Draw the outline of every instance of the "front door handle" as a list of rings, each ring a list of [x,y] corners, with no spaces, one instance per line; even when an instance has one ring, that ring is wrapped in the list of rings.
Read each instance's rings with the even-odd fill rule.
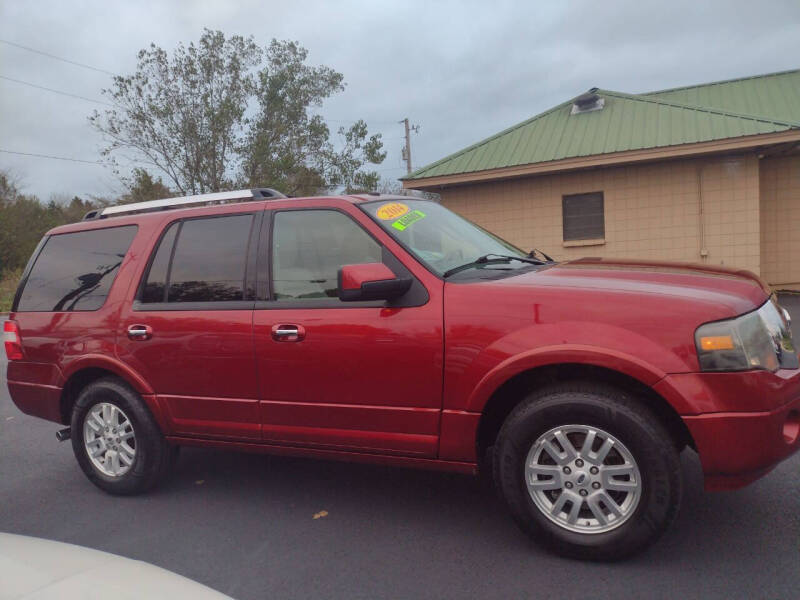
[[[147,325],[135,324],[129,326],[127,332],[129,339],[136,341],[142,341],[151,339],[153,332],[152,328]]]
[[[272,338],[276,341],[285,342],[295,342],[303,340],[306,334],[305,330],[301,325],[291,324],[276,324],[271,327]]]

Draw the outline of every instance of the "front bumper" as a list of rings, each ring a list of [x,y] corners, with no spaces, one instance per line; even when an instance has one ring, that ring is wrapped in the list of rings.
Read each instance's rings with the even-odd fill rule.
[[[705,489],[710,490],[728,490],[740,488],[766,474],[780,462],[800,449],[800,371],[781,370],[774,374],[769,372],[713,373],[670,375],[656,386],[665,395],[680,393],[684,404],[681,416],[693,438],[705,477]]]

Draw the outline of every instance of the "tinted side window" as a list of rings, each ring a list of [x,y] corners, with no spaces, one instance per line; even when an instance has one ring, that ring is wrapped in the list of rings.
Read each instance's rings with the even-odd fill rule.
[[[23,290],[17,307],[19,311],[90,311],[99,309],[104,303],[127,251],[137,231],[137,226],[133,225],[54,235],[48,239],[35,262]]]
[[[381,262],[382,252],[381,246],[347,215],[331,210],[300,210],[279,212],[274,217],[272,263],[272,288],[275,299],[315,299],[331,297],[338,297],[337,277],[339,268],[348,264]]]
[[[166,286],[169,264],[176,236],[180,223],[177,222],[172,224],[162,238],[158,249],[151,264],[147,280],[142,291],[141,302],[166,302]]]
[[[207,302],[243,300],[247,247],[254,216],[250,214],[187,220],[174,224],[164,235],[151,265],[142,293],[141,302]]]

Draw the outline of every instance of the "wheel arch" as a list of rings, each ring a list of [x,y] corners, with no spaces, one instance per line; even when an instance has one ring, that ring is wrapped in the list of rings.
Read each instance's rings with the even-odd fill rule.
[[[106,356],[96,355],[90,355],[70,364],[63,374],[64,378],[60,400],[60,414],[62,423],[69,424],[71,418],[72,408],[82,390],[88,385],[95,381],[104,377],[114,377],[122,381],[141,396],[165,434],[167,433],[166,423],[159,404],[150,385],[137,373],[124,364]]]
[[[627,373],[604,366],[586,363],[565,362],[547,364],[523,370],[514,374],[498,386],[489,396],[480,411],[481,415],[476,432],[476,455],[479,461],[483,461],[487,452],[494,442],[505,419],[529,392],[551,384],[568,381],[596,382],[606,384],[627,392],[644,403],[667,429],[679,450],[686,446],[696,447],[690,432],[674,407],[648,384]]]

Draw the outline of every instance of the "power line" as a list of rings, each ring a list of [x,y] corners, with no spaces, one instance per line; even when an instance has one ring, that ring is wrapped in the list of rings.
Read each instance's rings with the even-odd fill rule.
[[[380,124],[386,125],[389,124],[394,125],[397,123],[393,121],[387,121],[368,119],[368,118],[353,120],[345,120],[328,118],[322,115],[313,115],[316,116],[320,116],[327,122],[337,123],[354,124],[359,120],[363,120],[368,126],[371,122],[373,125]]]
[[[39,89],[62,95],[94,103],[111,107],[117,107],[117,105],[110,103],[60,90],[5,76],[0,75],[0,79],[11,81],[20,84]],[[353,124],[357,121],[344,121],[329,119],[324,119],[327,121]],[[401,138],[384,138],[384,141],[400,140],[405,138],[399,137]],[[386,123],[383,121],[373,121],[373,123]]]
[[[117,76],[118,75],[107,70],[68,59],[52,54],[3,39],[0,39],[0,43],[2,43],[19,48],[57,60],[77,66],[113,76]]]
[[[96,161],[91,161],[80,159],[33,153],[29,153],[23,152],[0,149],[0,152],[5,153],[24,156],[33,157],[52,159],[74,162],[80,163],[84,163],[102,166],[103,163]]]
[[[56,60],[98,72],[113,76],[119,76],[118,74],[104,69],[68,59],[46,52],[0,38],[0,42],[9,45]],[[104,102],[37,85],[3,76],[1,77],[8,80],[53,92],[105,105],[114,106]],[[397,124],[393,121],[378,121],[370,119],[361,119],[369,123],[388,125]],[[324,118],[328,122],[352,124],[357,120],[345,120]]]
[[[24,81],[1,75],[0,74],[0,79],[11,81],[20,84],[43,90],[62,95],[106,106],[115,107],[113,104],[98,100],[82,96],[59,90]]]

